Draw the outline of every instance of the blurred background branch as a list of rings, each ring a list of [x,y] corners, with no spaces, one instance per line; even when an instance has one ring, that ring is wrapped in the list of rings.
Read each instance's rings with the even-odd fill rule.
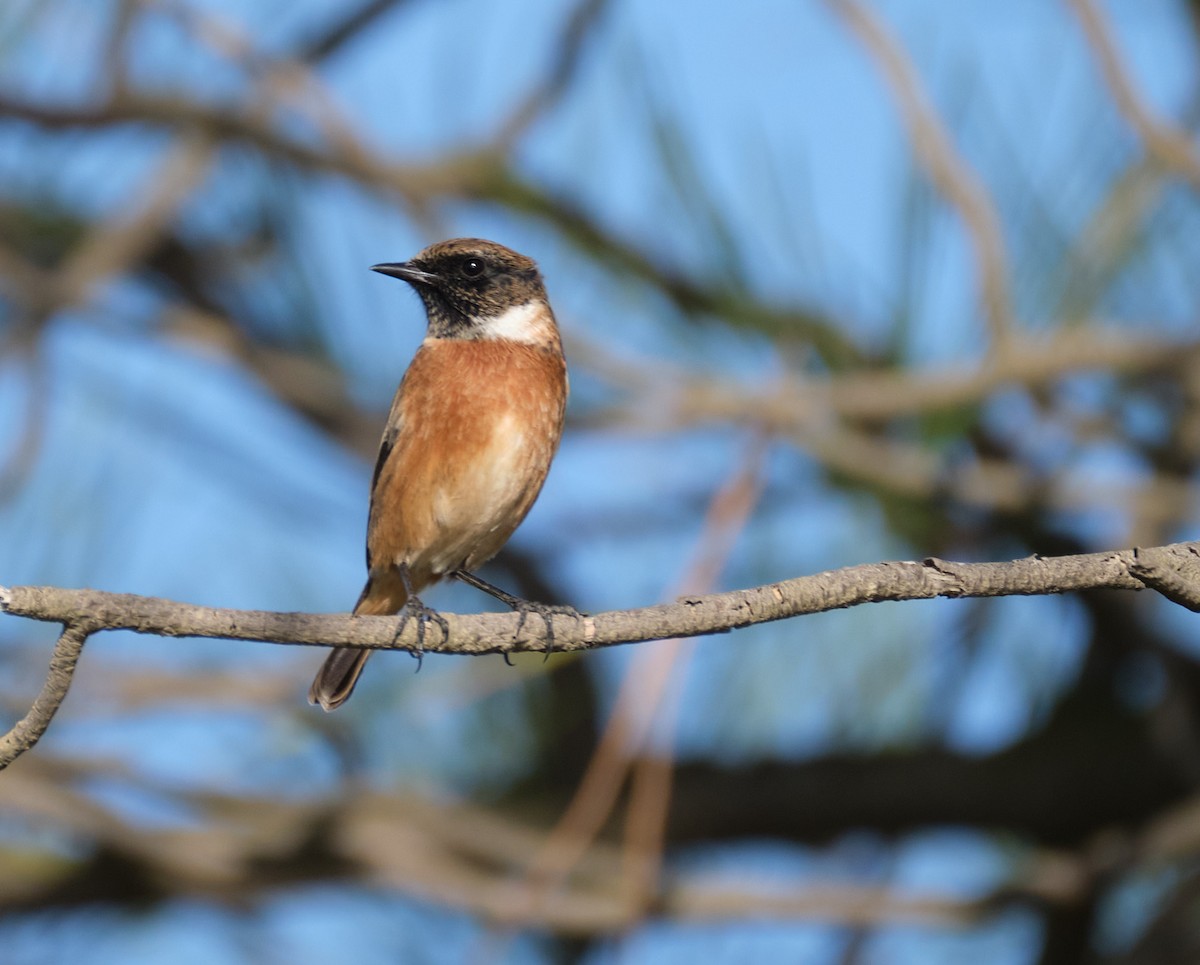
[[[998,218],[982,184],[958,154],[922,89],[913,66],[902,49],[868,8],[855,0],[828,0],[828,4],[859,37],[886,77],[901,108],[913,149],[934,185],[958,211],[971,238],[976,259],[981,309],[986,320],[995,353],[1002,355],[1012,334],[1013,322],[1009,296],[1007,259]]]

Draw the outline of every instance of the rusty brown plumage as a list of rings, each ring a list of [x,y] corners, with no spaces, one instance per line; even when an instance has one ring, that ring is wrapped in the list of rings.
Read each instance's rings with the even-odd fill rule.
[[[423,298],[430,330],[401,382],[390,411],[373,480],[367,542],[368,580],[353,612],[366,616],[400,612],[410,600],[405,580],[414,594],[449,574],[476,569],[497,553],[527,514],[542,487],[560,439],[567,395],[567,375],[557,327],[534,262],[497,244],[476,239],[460,239],[431,246],[408,263],[375,267],[410,282]],[[309,699],[329,711],[347,700],[371,651],[341,648],[331,653],[310,688]]]

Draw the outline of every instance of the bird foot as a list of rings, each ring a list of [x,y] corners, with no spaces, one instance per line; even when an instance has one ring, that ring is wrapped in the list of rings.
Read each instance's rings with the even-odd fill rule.
[[[581,621],[587,615],[569,605],[549,605],[515,598],[509,604],[519,616],[517,627],[514,636],[514,640],[519,638],[527,620],[531,614],[540,617],[544,623],[546,640],[545,661],[554,650],[555,636],[553,616],[569,617],[576,621]]]
[[[423,664],[424,648],[427,629],[430,623],[436,623],[440,629],[443,642],[449,638],[449,624],[442,615],[426,605],[416,595],[410,595],[403,608],[399,611],[400,621],[393,639],[398,640],[403,634],[410,620],[417,620],[416,635],[416,646],[408,652],[418,661],[416,672],[419,672]]]
[[[519,637],[530,614],[535,614],[543,620],[546,630],[547,645],[545,654],[547,660],[554,647],[554,634],[553,619],[555,615],[568,616],[577,621],[581,620],[587,615],[569,605],[550,605],[529,601],[509,593],[495,586],[465,570],[452,571],[451,576],[488,594],[506,605],[519,614],[518,624],[513,638],[515,642]],[[512,666],[509,652],[503,652],[505,663]]]

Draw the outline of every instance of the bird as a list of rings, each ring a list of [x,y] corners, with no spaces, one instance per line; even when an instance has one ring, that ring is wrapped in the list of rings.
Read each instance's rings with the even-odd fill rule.
[[[421,602],[417,593],[444,578],[455,578],[493,595],[521,613],[540,612],[552,634],[548,612],[571,609],[527,602],[496,588],[472,573],[497,553],[526,516],[542,488],[561,439],[569,387],[560,334],[537,264],[531,259],[498,243],[478,238],[455,238],[430,245],[406,262],[375,264],[373,271],[405,281],[419,295],[426,313],[427,332],[403,377],[390,408],[372,478],[366,546],[367,580],[353,611],[354,615],[402,615],[401,631],[410,617],[418,619],[418,647],[430,620],[446,628],[445,621]],[[372,650],[338,646],[326,657],[309,690],[309,702],[331,712],[348,700]]]

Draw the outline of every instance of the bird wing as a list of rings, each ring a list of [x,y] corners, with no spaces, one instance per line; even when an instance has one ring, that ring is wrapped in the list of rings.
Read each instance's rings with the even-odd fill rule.
[[[403,381],[394,397],[382,437],[372,476],[368,531],[371,530],[378,508],[378,484],[384,468],[394,448],[396,441],[400,435],[403,422],[401,399]],[[368,572],[372,571],[372,556],[369,539],[366,548],[366,561]]]

